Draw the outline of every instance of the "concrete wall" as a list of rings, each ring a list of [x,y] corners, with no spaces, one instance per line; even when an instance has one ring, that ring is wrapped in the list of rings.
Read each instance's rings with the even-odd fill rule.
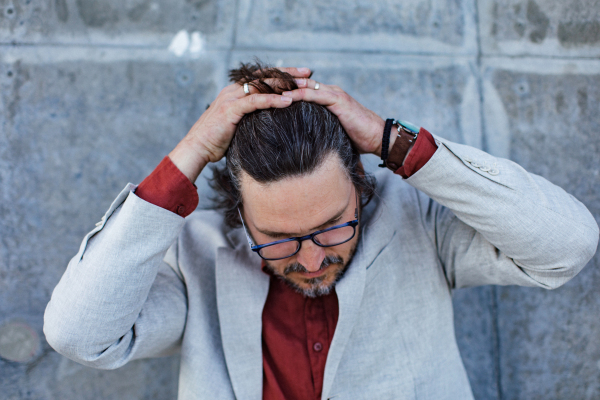
[[[49,297],[84,234],[91,229],[126,182],[140,182],[180,139],[225,84],[227,69],[256,55],[278,66],[307,66],[316,70],[316,80],[337,84],[384,117],[403,117],[440,135],[512,159],[577,196],[600,220],[600,2],[596,0],[455,0],[451,1],[397,0],[268,1],[264,0],[0,0],[0,399],[174,399],[177,390],[178,358],[136,361],[115,372],[85,368],[55,353],[43,339],[42,316]],[[565,286],[552,292],[518,287],[483,287],[455,292],[456,335],[477,399],[600,399],[600,259],[598,253],[583,272]],[[198,182],[203,200],[207,189],[203,177]],[[367,160],[372,169],[376,160]]]

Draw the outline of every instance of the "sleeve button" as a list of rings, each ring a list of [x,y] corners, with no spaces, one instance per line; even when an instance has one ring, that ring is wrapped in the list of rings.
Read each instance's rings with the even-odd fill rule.
[[[322,349],[322,344],[319,342],[315,342],[313,346],[313,350],[316,352],[320,352]]]
[[[183,215],[185,212],[185,207],[183,205],[179,205],[177,209],[177,214],[179,215]]]

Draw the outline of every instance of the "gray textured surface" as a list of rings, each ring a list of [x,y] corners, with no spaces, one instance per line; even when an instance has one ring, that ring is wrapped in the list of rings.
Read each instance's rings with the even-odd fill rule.
[[[567,1],[555,0],[478,0],[480,13],[480,29],[482,37],[483,53],[490,54],[564,56],[596,57],[600,56],[600,0],[571,0]]]
[[[40,344],[30,361],[14,362],[0,357],[0,399],[174,399],[177,388],[178,357],[135,362],[117,371],[99,371],[83,367],[55,353],[43,339],[42,317],[49,295],[81,241],[126,182],[139,182],[168,153],[226,82],[226,69],[256,55],[277,65],[310,66],[319,81],[337,84],[384,117],[394,116],[409,120],[451,140],[466,143],[512,159],[568,190],[586,204],[600,222],[600,98],[600,5],[597,0],[557,1],[510,0],[404,1],[293,1],[139,0],[94,2],[90,0],[0,0],[0,326],[11,323],[26,324],[39,335]],[[477,399],[600,399],[599,254],[576,279],[552,293],[538,289],[485,287],[458,291],[454,294],[457,338]],[[193,41],[193,32],[199,32],[201,49],[183,48],[181,58],[166,49],[180,30]],[[206,180],[199,178],[199,191],[206,193]],[[367,168],[375,168],[376,158],[367,159]],[[201,206],[207,206],[206,196],[201,195]]]
[[[320,49],[367,50],[408,51],[418,53],[438,53],[455,54],[475,51],[476,43],[474,2],[466,0],[432,2],[424,0],[408,1],[391,1],[345,0],[325,1],[305,0],[280,2],[263,0],[240,0],[240,9],[238,19],[238,43],[242,46],[275,49]]]
[[[553,292],[512,287],[498,290],[498,320],[501,351],[500,366],[502,373],[502,385],[506,398],[547,399],[551,398],[596,399],[600,396],[600,344],[597,339],[600,331],[600,275],[598,271],[600,259],[597,253],[590,265],[568,284]],[[599,221],[600,211],[599,189],[600,185],[600,119],[598,106],[600,99],[600,63],[595,63],[584,73],[564,75],[560,74],[533,74],[528,71],[509,71],[498,68],[490,72],[490,78],[505,103],[512,133],[510,157],[527,169],[543,176],[564,188],[583,202]]]
[[[126,1],[110,0],[101,1],[79,0],[0,0],[0,42],[10,43],[63,44],[86,44],[152,46],[167,46],[173,35],[180,30],[198,31],[205,37],[211,48],[227,48],[232,39],[234,25],[231,20],[235,17],[235,0],[177,0],[173,1],[131,0]]]
[[[93,227],[117,193],[128,181],[139,182],[169,151],[217,93],[217,72],[225,69],[224,54],[216,53],[201,61],[163,60],[151,54],[132,55],[118,50],[88,53],[82,58],[75,52],[43,56],[46,61],[38,63],[35,51],[18,53],[18,61],[1,63],[3,113],[1,155],[2,163],[2,200],[0,204],[0,229],[2,236],[0,275],[0,323],[17,318],[27,323],[42,337],[42,317],[45,306],[69,259],[77,250],[82,236]],[[120,371],[101,372],[78,366],[53,352],[42,338],[42,347],[26,366],[0,358],[0,392],[9,394],[10,399],[84,398],[97,399],[172,398],[176,392],[177,374],[177,359],[138,362]]]

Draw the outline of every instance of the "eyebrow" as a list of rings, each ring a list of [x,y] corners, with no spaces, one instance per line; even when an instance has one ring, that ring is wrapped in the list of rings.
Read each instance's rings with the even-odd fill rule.
[[[271,231],[267,230],[263,230],[255,226],[256,229],[261,233],[274,238],[283,238],[298,237],[303,236],[296,233],[278,232]],[[343,214],[347,210],[344,208],[333,217],[324,223],[309,230],[310,232],[314,231],[319,230],[328,225],[336,222],[340,220]]]

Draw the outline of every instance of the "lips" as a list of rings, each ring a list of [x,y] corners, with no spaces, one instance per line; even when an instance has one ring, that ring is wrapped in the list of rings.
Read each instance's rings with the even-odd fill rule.
[[[325,273],[328,267],[330,266],[327,266],[325,267],[313,272],[300,272],[298,273],[307,278],[312,278],[317,277]]]

